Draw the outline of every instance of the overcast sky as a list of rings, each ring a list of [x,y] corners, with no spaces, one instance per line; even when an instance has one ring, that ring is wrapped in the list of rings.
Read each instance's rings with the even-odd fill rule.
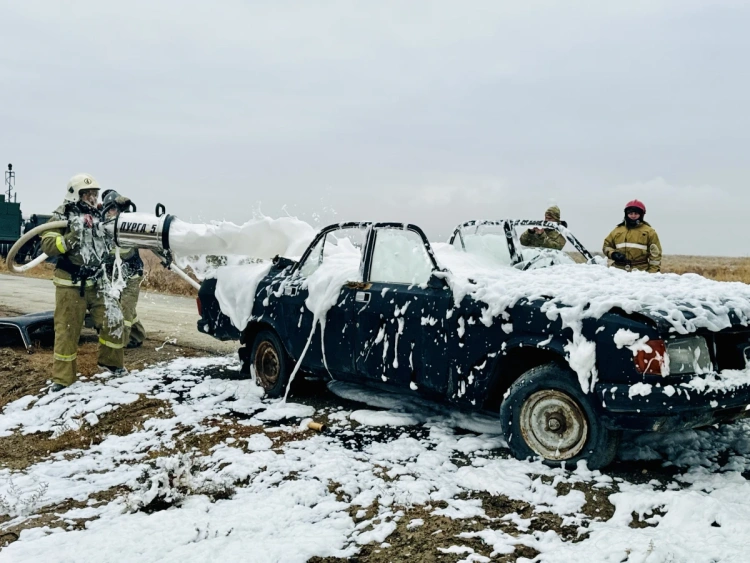
[[[446,238],[455,224],[470,219],[541,218],[546,205],[557,202],[572,231],[593,251],[621,218],[625,201],[643,199],[666,253],[750,256],[747,217],[750,206],[750,2],[680,0],[549,2],[528,1],[240,1],[131,0],[127,2],[0,0],[0,163],[13,162],[23,213],[48,213],[61,202],[68,177],[81,171],[93,174],[101,184],[131,197],[143,211],[160,202],[181,219],[245,221],[258,209],[271,216],[288,213],[320,225],[347,220],[391,220],[418,223],[434,241]]]

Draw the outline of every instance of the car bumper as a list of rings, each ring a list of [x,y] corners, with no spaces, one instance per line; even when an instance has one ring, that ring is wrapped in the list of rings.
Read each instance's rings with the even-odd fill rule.
[[[210,323],[202,318],[198,320],[197,324],[197,328],[199,332],[204,333],[211,335],[213,335],[213,331],[211,327],[211,323]]]
[[[750,404],[750,370],[744,370],[696,376],[687,383],[669,385],[667,377],[657,386],[600,383],[596,385],[596,394],[600,401],[598,406],[603,424],[610,429],[656,431],[670,431],[697,427],[744,417]]]
[[[211,323],[211,321],[202,318],[197,321],[197,329],[199,332],[207,334],[221,341],[236,340],[240,340],[240,332],[230,323]]]

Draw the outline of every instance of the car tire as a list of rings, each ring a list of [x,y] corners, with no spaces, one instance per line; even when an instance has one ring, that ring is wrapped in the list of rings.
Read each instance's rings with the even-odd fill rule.
[[[592,405],[590,397],[583,392],[575,374],[570,370],[553,363],[530,369],[512,384],[500,407],[501,422],[504,436],[513,455],[519,459],[541,457],[546,465],[574,468],[579,460],[586,460],[589,469],[598,469],[607,465],[614,459],[620,436],[619,432],[607,429],[601,423]]]
[[[286,352],[280,340],[275,332],[271,330],[262,330],[256,335],[250,356],[243,363],[248,362],[246,366],[244,364],[242,371],[251,374],[250,367],[254,367],[255,380],[258,385],[263,388],[267,396],[274,398],[284,396],[290,373],[290,363]]]

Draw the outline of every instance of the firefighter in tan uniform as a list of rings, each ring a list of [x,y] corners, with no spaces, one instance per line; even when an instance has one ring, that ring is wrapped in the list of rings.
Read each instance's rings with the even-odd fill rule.
[[[42,235],[41,248],[49,257],[57,257],[57,263],[53,278],[55,293],[54,329],[55,333],[52,387],[54,393],[76,382],[76,362],[78,343],[86,312],[90,311],[95,327],[99,332],[98,364],[116,374],[126,373],[123,367],[123,337],[122,314],[118,311],[108,311],[102,289],[99,283],[103,262],[112,247],[104,235],[99,222],[100,216],[97,204],[100,187],[94,178],[87,174],[78,174],[69,181],[63,205],[55,210],[50,221],[68,220],[68,228],[48,230]]]
[[[125,330],[123,341],[126,345],[126,348],[133,348],[140,347],[146,339],[146,332],[144,327],[137,315],[137,306],[139,298],[141,284],[143,280],[143,263],[137,249],[127,251],[133,255],[124,257],[124,263],[123,267],[127,269],[124,273],[126,276],[126,286],[123,290],[121,296],[121,303],[124,319]]]
[[[626,270],[639,270],[654,273],[660,272],[662,252],[660,241],[656,232],[644,219],[646,208],[640,200],[631,200],[625,207],[625,219],[604,239],[603,254],[613,261],[613,266]]]
[[[566,243],[565,237],[555,230],[551,229],[533,228],[525,231],[520,238],[520,243],[524,246],[529,247],[550,248],[548,249],[562,250]],[[545,212],[544,220],[548,222],[561,223],[561,213],[558,206],[551,206]]]
[[[142,345],[146,337],[146,333],[142,323],[137,317],[137,307],[144,266],[137,248],[121,249],[120,254],[122,261],[122,273],[126,284],[120,295],[120,300],[124,321],[124,332],[123,341],[127,348],[135,348]],[[130,210],[135,212],[135,207],[129,198],[122,196],[114,190],[105,190],[102,195],[102,202],[108,219],[115,217],[121,212]],[[114,250],[107,262],[108,275],[112,278],[114,265]]]

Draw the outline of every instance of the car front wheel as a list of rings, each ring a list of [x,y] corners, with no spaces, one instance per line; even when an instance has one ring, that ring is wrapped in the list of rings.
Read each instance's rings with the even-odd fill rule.
[[[594,469],[604,467],[614,459],[620,434],[606,428],[601,424],[588,396],[582,390],[574,373],[556,364],[547,364],[532,369],[522,375],[511,387],[500,408],[503,432],[513,455],[520,459],[540,456],[546,464],[559,466],[563,463],[573,468],[579,460],[586,460],[589,468]]]

